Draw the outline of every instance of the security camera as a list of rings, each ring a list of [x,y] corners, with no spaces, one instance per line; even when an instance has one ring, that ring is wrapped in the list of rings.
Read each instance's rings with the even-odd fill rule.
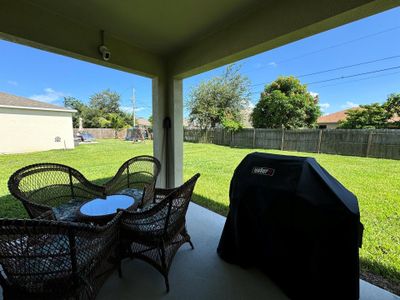
[[[111,57],[111,53],[109,49],[104,45],[102,45],[99,47],[99,51],[102,55],[103,60],[105,61],[109,61],[110,57]]]

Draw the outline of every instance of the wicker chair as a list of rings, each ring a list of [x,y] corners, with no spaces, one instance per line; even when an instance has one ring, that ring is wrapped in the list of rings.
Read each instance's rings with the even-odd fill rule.
[[[132,196],[136,199],[139,199],[139,208],[143,208],[145,205],[154,201],[156,180],[161,168],[160,162],[155,157],[144,155],[132,158],[125,162],[119,169],[116,174],[111,180],[104,184],[105,191],[107,195],[116,194],[126,194]]]
[[[77,208],[85,201],[95,198],[104,197],[105,191],[103,187],[91,183],[78,171],[68,166],[52,163],[41,163],[28,166],[21,169],[12,174],[8,182],[8,187],[11,194],[21,201],[31,218],[36,218],[44,213],[52,210],[56,215],[57,219],[72,221]]]
[[[181,186],[175,189],[169,190],[156,189],[156,193],[158,202],[151,207],[139,212],[124,211],[121,221],[121,243],[122,257],[139,258],[149,263],[159,271],[164,276],[167,292],[169,291],[168,273],[174,256],[180,246],[187,242],[194,248],[189,235],[186,230],[185,221],[186,212],[197,180],[201,174],[197,174]]]
[[[0,282],[2,286],[4,299],[95,299],[98,291],[109,274],[119,266],[118,251],[120,212],[114,219],[104,226],[97,226],[79,223],[42,220],[16,220],[4,219],[0,220]]]

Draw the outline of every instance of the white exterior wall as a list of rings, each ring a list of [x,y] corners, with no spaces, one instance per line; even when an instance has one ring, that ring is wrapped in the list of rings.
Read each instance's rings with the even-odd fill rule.
[[[18,153],[40,151],[55,149],[74,149],[72,116],[72,112],[56,111],[31,109],[13,108],[8,108],[0,107],[0,153]],[[60,142],[56,142],[56,137],[60,137]]]

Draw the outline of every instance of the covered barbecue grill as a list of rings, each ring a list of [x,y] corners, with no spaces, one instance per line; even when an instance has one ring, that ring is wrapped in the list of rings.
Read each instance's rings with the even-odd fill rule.
[[[334,178],[312,158],[275,155],[260,153],[254,153],[246,156],[236,169],[230,185],[230,209],[218,248],[219,255],[226,261],[246,267],[259,267],[273,279],[291,299],[359,299],[359,263],[358,248],[361,243],[362,229],[357,198]]]

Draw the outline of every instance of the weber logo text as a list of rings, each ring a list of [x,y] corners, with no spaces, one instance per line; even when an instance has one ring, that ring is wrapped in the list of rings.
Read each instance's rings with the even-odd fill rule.
[[[270,168],[266,167],[254,167],[252,170],[252,174],[261,175],[269,176],[273,176],[275,172],[275,169]]]

